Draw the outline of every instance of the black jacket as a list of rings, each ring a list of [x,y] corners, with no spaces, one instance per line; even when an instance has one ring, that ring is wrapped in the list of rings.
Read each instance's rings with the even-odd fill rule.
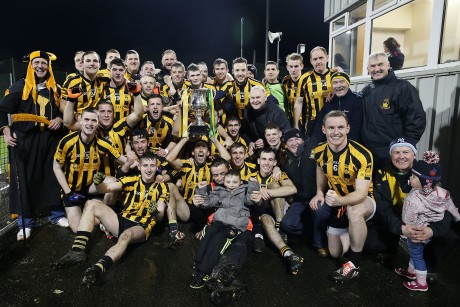
[[[344,112],[347,116],[350,127],[350,131],[348,135],[348,138],[358,142],[360,142],[360,132],[362,123],[363,109],[363,102],[362,97],[358,94],[348,89],[348,92],[342,97],[334,96],[329,103],[326,102],[317,117],[314,125],[313,132],[312,136],[315,137],[318,142],[322,142],[326,140],[325,136],[322,131],[322,126],[325,115],[331,111],[336,110],[340,110]]]
[[[361,132],[361,139],[363,143],[374,155],[375,159],[388,159],[389,145],[393,139],[404,137],[410,137],[414,139],[418,142],[425,130],[426,124],[426,115],[417,91],[415,87],[405,80],[399,79],[395,76],[394,72],[390,71],[388,75],[380,80],[374,80],[363,89],[361,93],[364,101],[363,108],[363,120]]]
[[[311,152],[317,144],[316,140],[313,138],[308,138],[298,149],[297,155],[292,154],[289,150],[286,150],[286,159],[284,165],[282,165],[283,170],[293,182],[297,189],[297,192],[294,196],[294,202],[309,202],[316,194],[316,162],[314,159],[310,159]]]
[[[268,123],[274,123],[278,125],[283,133],[291,127],[286,114],[278,105],[274,103],[270,100],[267,100],[265,105],[261,110],[256,111],[252,108],[250,104],[244,109],[243,121],[242,126],[242,134],[243,138],[248,139],[253,143],[259,139],[265,139],[264,133],[265,128]]]

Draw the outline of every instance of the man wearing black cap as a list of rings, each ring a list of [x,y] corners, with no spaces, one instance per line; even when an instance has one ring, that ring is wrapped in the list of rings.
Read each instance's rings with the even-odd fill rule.
[[[418,242],[422,242],[430,239],[424,250],[424,258],[427,264],[428,271],[427,282],[434,282],[437,278],[434,273],[440,263],[458,241],[459,239],[450,226],[452,219],[452,215],[446,211],[443,220],[432,223],[428,226],[424,227],[416,227],[408,225],[404,225],[401,216],[404,199],[411,189],[409,182],[409,178],[412,174],[411,170],[414,164],[417,151],[415,146],[416,142],[414,139],[407,137],[401,137],[391,141],[389,153],[392,163],[384,170],[379,171],[375,180],[374,190],[377,207],[375,218],[369,226],[365,249],[372,253],[379,253],[384,252],[395,253],[397,249],[401,234]]]
[[[248,64],[247,67],[248,67],[247,76],[250,78],[257,80],[257,70],[256,66],[252,64]]]
[[[425,131],[426,123],[426,115],[418,93],[415,87],[407,81],[397,78],[392,70],[390,70],[390,65],[386,56],[384,53],[374,53],[369,56],[368,65],[368,71],[373,81],[363,89],[361,93],[364,101],[363,108],[363,120],[361,134],[361,138],[364,145],[373,153],[376,169],[384,168],[389,163],[388,146],[393,139],[403,136],[410,137],[418,142]]]
[[[325,115],[333,110],[341,110],[347,115],[350,127],[350,131],[348,135],[349,139],[359,142],[362,119],[362,114],[363,102],[361,97],[349,89],[350,83],[350,76],[344,72],[334,72],[331,77],[332,90],[334,94],[334,96],[330,102],[325,104],[317,116],[316,121],[318,123],[322,123]],[[322,124],[318,124],[314,126],[312,136],[319,142],[325,141],[325,136],[322,132]]]
[[[35,51],[24,58],[28,63],[27,75],[13,84],[8,90],[0,105],[0,123],[6,143],[12,150],[9,155],[11,166],[11,175],[12,181],[9,192],[10,206],[10,212],[19,214],[18,223],[20,228],[24,227],[24,231],[20,231],[17,236],[17,240],[24,240],[28,238],[35,223],[35,215],[45,208],[51,208],[50,221],[64,227],[69,227],[60,199],[60,188],[53,171],[53,154],[62,135],[62,114],[59,109],[59,94],[52,70],[51,61],[57,59],[55,55],[41,51]],[[7,115],[21,113],[31,114],[47,121],[47,123],[28,121],[14,123],[13,127],[8,127]]]
[[[328,257],[327,246],[326,230],[330,212],[330,206],[322,206],[318,211],[310,210],[308,203],[316,193],[316,164],[314,160],[310,158],[311,151],[316,145],[316,141],[309,137],[305,142],[303,136],[298,129],[293,128],[286,131],[283,137],[283,141],[286,145],[287,150],[285,162],[283,168],[296,187],[298,192],[293,197],[293,202],[289,207],[281,223],[281,228],[288,234],[299,236],[308,234],[312,234],[312,241],[319,257]],[[313,229],[309,228],[308,217],[312,213],[313,225]]]

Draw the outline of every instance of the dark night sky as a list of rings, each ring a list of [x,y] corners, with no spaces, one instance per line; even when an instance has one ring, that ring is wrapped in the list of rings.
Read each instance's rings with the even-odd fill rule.
[[[73,71],[73,55],[76,50],[95,50],[104,58],[106,50],[113,48],[118,49],[122,55],[130,48],[138,51],[142,61],[153,60],[156,66],[160,66],[161,52],[169,48],[176,51],[179,59],[186,65],[192,62],[205,61],[210,65],[215,58],[222,57],[230,61],[240,55],[240,18],[244,17],[244,56],[252,63],[253,50],[256,50],[258,63],[263,63],[265,58],[265,0],[171,0],[167,1],[143,0],[132,1],[106,0],[87,0],[73,1],[44,0],[40,1],[10,1],[3,3],[0,15],[2,21],[0,59],[4,59],[13,57],[18,61],[22,55],[38,49],[46,50],[55,53],[58,58],[53,69]],[[295,51],[298,43],[306,43],[307,51],[317,45],[328,46],[328,25],[323,22],[324,8],[324,0],[270,0],[270,31],[275,32],[283,32],[280,48],[280,58],[283,60],[287,54]],[[276,44],[270,44],[270,60],[276,60]]]

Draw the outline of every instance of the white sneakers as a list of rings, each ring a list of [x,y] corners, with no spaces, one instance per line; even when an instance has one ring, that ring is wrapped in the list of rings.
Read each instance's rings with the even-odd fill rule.
[[[61,218],[52,224],[54,224],[64,228],[68,228],[69,227],[69,223],[67,218],[65,217],[63,217]]]
[[[29,238],[31,235],[32,230],[33,229],[25,227],[25,237],[24,239],[24,234],[23,229],[19,229],[21,230],[17,233],[17,239],[18,241],[22,241]]]
[[[24,235],[22,227],[17,234],[17,240],[20,241],[26,240],[31,236],[32,228],[25,227],[25,237],[24,239]],[[52,224],[57,225],[64,228],[68,228],[69,227],[69,223],[67,218],[65,217],[61,217],[60,219],[54,222],[52,222]]]

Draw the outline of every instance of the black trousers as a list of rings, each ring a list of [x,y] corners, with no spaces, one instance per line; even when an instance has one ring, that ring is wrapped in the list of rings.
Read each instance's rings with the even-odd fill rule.
[[[195,257],[195,269],[209,275],[217,263],[220,257],[236,237],[237,238],[241,232],[235,228],[218,221],[214,221],[204,229],[204,237],[200,240]]]

